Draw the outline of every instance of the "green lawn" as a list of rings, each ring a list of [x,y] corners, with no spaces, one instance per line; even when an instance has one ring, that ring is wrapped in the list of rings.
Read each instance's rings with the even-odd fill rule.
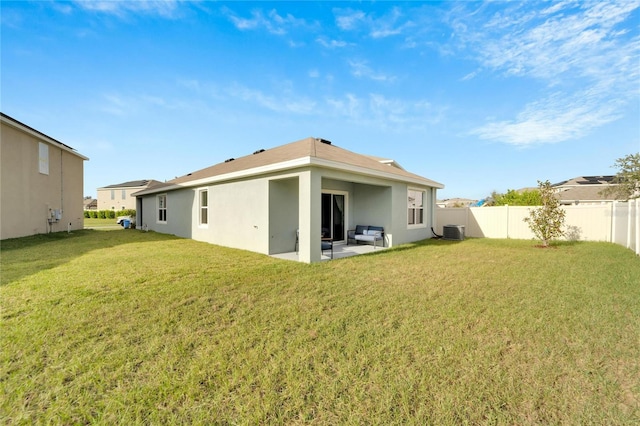
[[[538,249],[532,241],[472,239],[461,242],[427,241],[368,255],[308,265],[149,232],[132,230],[105,232],[87,230],[3,241],[1,248],[1,424],[382,424],[637,424],[640,420],[640,260],[631,251],[609,243],[564,243],[550,249]]]
[[[88,218],[84,218],[84,228],[91,228],[95,229],[100,228],[111,228],[118,227],[123,228],[116,224],[116,219],[110,219]]]

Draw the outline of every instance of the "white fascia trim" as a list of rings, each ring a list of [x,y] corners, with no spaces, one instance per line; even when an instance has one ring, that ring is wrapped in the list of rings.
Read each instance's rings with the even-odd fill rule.
[[[30,128],[24,126],[20,124],[0,116],[2,122],[12,127],[30,135],[41,141],[42,141],[61,149],[80,158],[84,160],[89,160],[89,158],[66,146],[52,138],[41,133],[35,131]]]
[[[440,189],[444,188],[444,185],[437,182],[426,179],[427,178],[422,179],[402,176],[392,173],[380,171],[358,166],[321,159],[315,158],[311,162],[312,165],[328,168],[336,169],[362,175],[396,181],[410,183],[422,186],[434,187]]]
[[[442,184],[425,179],[419,179],[401,176],[391,173],[379,171],[357,166],[307,156],[292,160],[235,172],[209,177],[174,185],[160,187],[141,191],[134,195],[139,196],[153,194],[168,191],[191,187],[196,187],[235,179],[248,177],[292,169],[307,166],[315,166],[346,171],[357,174],[380,178],[390,180],[412,183],[417,185],[433,187],[440,189],[445,188]]]
[[[392,159],[387,159],[385,160],[379,160],[379,162],[383,164],[392,166],[400,169],[404,171],[406,171],[401,165],[394,160]]]
[[[136,196],[146,195],[179,189],[202,186],[219,182],[269,173],[278,171],[282,171],[298,167],[305,166],[310,164],[310,156],[297,159],[265,166],[256,167],[251,169],[238,171],[186,182],[182,184],[178,184],[145,190],[136,193]]]

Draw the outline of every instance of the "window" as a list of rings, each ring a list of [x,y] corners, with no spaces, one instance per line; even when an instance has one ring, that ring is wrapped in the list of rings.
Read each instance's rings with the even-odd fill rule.
[[[414,190],[408,189],[408,225],[424,225],[424,198],[425,192],[420,190]]]
[[[39,145],[39,173],[47,175],[49,174],[49,154],[48,145],[44,143],[40,142]]]
[[[167,198],[166,194],[162,194],[164,195],[160,195],[157,197],[158,203],[158,221],[161,222],[166,222],[167,220]]]
[[[113,188],[111,191],[111,200],[114,200],[115,198],[115,191]]]
[[[208,192],[206,189],[200,191],[199,201],[200,215],[200,225],[204,225],[208,224]]]
[[[126,198],[126,190],[123,189],[121,192],[121,196],[122,200],[125,200]]]

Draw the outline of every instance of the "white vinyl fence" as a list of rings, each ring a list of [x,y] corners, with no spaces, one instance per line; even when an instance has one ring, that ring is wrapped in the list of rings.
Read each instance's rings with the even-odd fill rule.
[[[565,224],[565,239],[574,240],[611,242],[625,246],[640,256],[640,200],[636,199],[629,202],[617,202],[592,205],[583,205],[561,206],[566,211]],[[436,223],[435,232],[441,236],[444,225],[465,225],[465,236],[470,237],[529,239],[535,238],[528,225],[523,219],[529,216],[529,212],[532,207],[510,206],[500,206],[496,207],[436,208]]]

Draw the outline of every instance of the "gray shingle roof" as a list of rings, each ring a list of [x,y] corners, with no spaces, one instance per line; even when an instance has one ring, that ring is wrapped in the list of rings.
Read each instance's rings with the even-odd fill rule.
[[[104,189],[123,188],[147,187],[152,185],[154,182],[159,184],[163,182],[152,180],[136,180],[134,181],[130,181],[118,184],[115,184],[103,187]]]
[[[352,152],[317,138],[309,137],[301,140],[269,149],[257,151],[253,154],[230,160],[184,175],[168,181],[156,188],[169,187],[176,185],[187,185],[191,182],[238,172],[247,171],[261,167],[275,165],[308,157],[321,160],[325,160],[333,164],[347,168],[354,167],[366,170],[374,176],[376,172],[394,175],[401,179],[419,181],[424,184],[441,188],[443,185],[389,164],[384,164],[373,157]]]

